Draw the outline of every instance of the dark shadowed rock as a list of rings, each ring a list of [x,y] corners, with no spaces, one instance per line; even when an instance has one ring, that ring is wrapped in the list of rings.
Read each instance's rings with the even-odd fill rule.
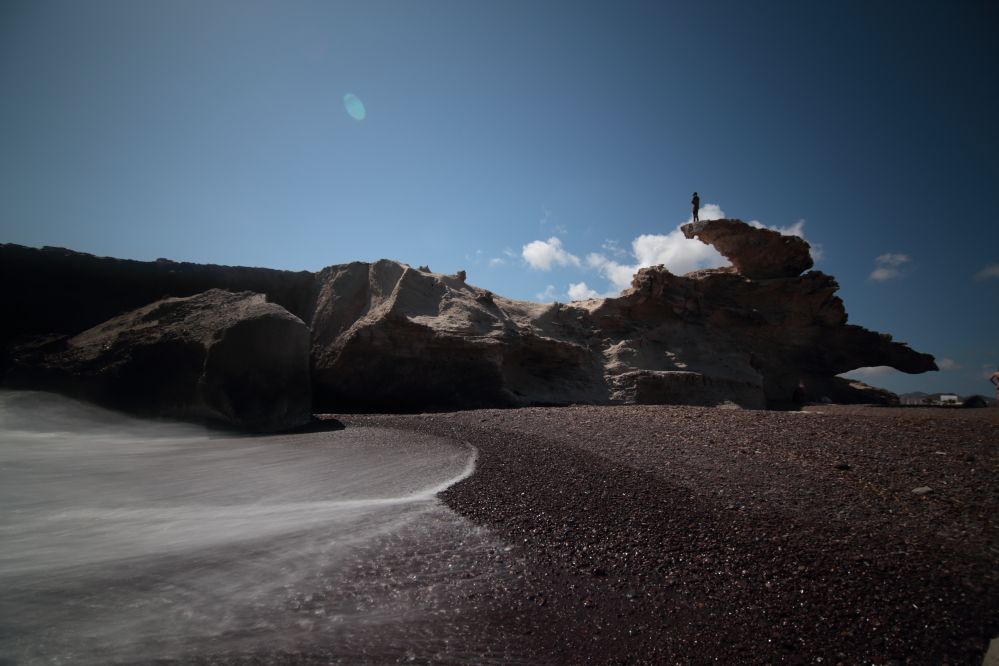
[[[303,322],[280,306],[267,302],[263,295],[212,290],[190,297],[165,299],[121,315],[69,338],[42,338],[14,350],[8,386],[56,390],[115,408],[147,415],[213,419],[253,431],[279,431],[303,425],[312,418],[309,376],[309,331]]]
[[[899,405],[899,396],[890,391],[869,385],[861,381],[838,377],[810,376],[802,380],[805,386],[804,400],[810,402],[830,402],[838,404],[856,404]]]
[[[988,403],[985,398],[979,395],[973,395],[966,398],[962,401],[962,407],[967,408],[984,408],[988,407]]]
[[[739,220],[720,219],[700,221],[686,224],[680,228],[688,239],[696,238],[707,244],[712,245],[723,255],[730,260],[738,273],[753,279],[794,277],[811,268],[813,264],[808,244],[801,238],[785,235],[769,229],[753,227]]]
[[[258,268],[195,264],[164,259],[148,262],[101,257],[57,247],[32,248],[11,244],[0,244],[0,303],[3,307],[4,324],[0,328],[0,349],[38,335],[50,334],[73,335],[118,315],[167,297],[190,296],[215,288],[231,291],[248,291],[265,294],[270,302],[278,304],[304,321],[309,321],[312,310],[314,274]]]

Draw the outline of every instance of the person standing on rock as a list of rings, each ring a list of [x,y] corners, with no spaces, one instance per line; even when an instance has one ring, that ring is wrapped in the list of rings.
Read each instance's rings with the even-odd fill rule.
[[[693,208],[693,222],[699,222],[699,214],[700,200],[697,192],[695,191],[693,194],[691,203]]]

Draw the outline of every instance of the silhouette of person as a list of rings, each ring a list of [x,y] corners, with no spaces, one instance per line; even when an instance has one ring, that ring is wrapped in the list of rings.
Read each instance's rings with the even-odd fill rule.
[[[693,209],[693,221],[698,223],[699,219],[699,214],[700,200],[697,192],[694,192],[691,201]]]
[[[999,370],[995,371],[989,378],[990,382],[996,386],[996,394],[997,406],[999,406]]]
[[[792,395],[792,402],[798,404],[802,404],[805,402],[806,390],[803,380],[799,380],[797,387],[793,390]]]

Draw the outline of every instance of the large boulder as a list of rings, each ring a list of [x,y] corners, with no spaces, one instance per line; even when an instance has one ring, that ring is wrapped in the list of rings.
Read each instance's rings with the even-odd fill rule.
[[[56,390],[112,407],[145,415],[211,419],[243,429],[265,432],[285,430],[308,423],[312,416],[309,374],[309,331],[305,323],[280,306],[269,302],[260,294],[213,289],[191,297],[164,299],[118,316],[76,335],[43,337],[14,349],[6,383],[14,387]]]
[[[462,275],[450,276],[419,270],[390,260],[369,263],[356,263],[328,267],[318,274],[318,293],[313,320],[313,378],[316,403],[319,409],[370,409],[399,411],[436,407],[511,406],[533,404],[565,404],[569,402],[605,402],[607,398],[600,359],[578,335],[568,334],[558,323],[560,306],[509,300],[465,283]]]
[[[751,226],[739,220],[717,219],[687,223],[680,228],[688,239],[696,238],[707,244],[713,245],[720,253],[731,261],[738,273],[753,279],[796,277],[813,266],[809,245],[802,238],[782,234],[773,230]]]

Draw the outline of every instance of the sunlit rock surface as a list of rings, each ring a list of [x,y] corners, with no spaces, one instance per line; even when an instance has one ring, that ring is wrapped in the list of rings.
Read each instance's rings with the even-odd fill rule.
[[[55,337],[19,347],[14,353],[7,383],[21,387],[54,389],[126,411],[159,416],[204,417],[254,431],[280,431],[308,423],[312,414],[309,372],[309,330],[301,320],[259,294],[213,289],[191,297],[164,299],[116,317],[69,338]]]
[[[461,407],[607,401],[601,359],[590,345],[589,332],[579,321],[566,319],[563,306],[511,300],[467,284],[457,277],[424,272],[393,261],[383,260],[372,264],[358,263],[328,267],[318,274],[319,290],[313,320],[313,380],[318,407],[328,410],[338,405],[391,410],[436,406]]]
[[[14,350],[43,344],[50,334],[76,335],[99,321],[137,306],[136,300],[185,295],[208,287],[259,291],[305,321],[311,329],[310,372],[314,411],[366,409],[383,411],[569,403],[734,405],[754,409],[802,400],[891,401],[890,395],[850,386],[833,378],[856,368],[885,365],[911,374],[937,369],[933,358],[881,334],[850,324],[834,278],[817,271],[800,273],[813,265],[806,241],[732,220],[712,220],[684,226],[685,234],[714,244],[734,265],[676,276],[661,266],[639,270],[630,288],[616,298],[548,304],[511,300],[466,283],[464,274],[442,275],[389,260],[332,265],[315,274],[166,262],[127,262],[58,250],[0,246],[1,268],[2,296],[19,315],[4,332],[4,368],[10,365]],[[22,290],[12,287],[21,276]]]

